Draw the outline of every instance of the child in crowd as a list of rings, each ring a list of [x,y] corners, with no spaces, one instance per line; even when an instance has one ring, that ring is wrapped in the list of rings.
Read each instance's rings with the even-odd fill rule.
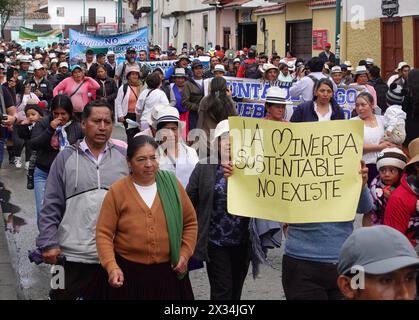
[[[388,106],[384,115],[384,121],[385,133],[384,140],[393,143],[397,145],[402,145],[406,137],[405,124],[406,117],[406,113],[402,109],[402,104],[404,100],[405,93],[403,88],[395,83],[393,83],[390,87],[386,97]]]
[[[388,199],[393,191],[399,186],[403,171],[406,165],[407,159],[406,155],[398,148],[386,148],[379,155],[377,159],[377,168],[380,174],[372,181],[370,189],[373,200],[373,209],[369,214],[365,214],[363,218],[363,226],[380,225],[384,223],[384,214]]]
[[[19,137],[27,141],[31,138],[31,132],[36,123],[44,116],[44,109],[41,107],[45,107],[45,104],[41,103],[41,102],[37,104],[33,101],[28,101],[31,103],[27,103],[25,109],[24,109],[26,118],[18,127],[18,133]],[[32,150],[30,154],[29,165],[27,177],[27,189],[34,189],[34,173],[36,158],[36,151]],[[28,143],[25,143],[26,147],[28,147]]]

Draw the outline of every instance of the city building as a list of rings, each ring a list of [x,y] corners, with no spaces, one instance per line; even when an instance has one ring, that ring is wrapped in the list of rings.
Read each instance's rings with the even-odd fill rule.
[[[19,30],[20,25],[37,30],[62,29],[64,33],[64,37],[68,37],[68,31],[70,28],[89,33],[98,33],[100,25],[106,24],[107,30],[113,29],[117,33],[117,12],[118,0],[37,0],[32,3],[24,1],[25,5],[20,12],[11,18],[7,26],[8,31]],[[125,0],[123,3],[123,31],[130,31],[136,22],[128,8],[128,4]]]

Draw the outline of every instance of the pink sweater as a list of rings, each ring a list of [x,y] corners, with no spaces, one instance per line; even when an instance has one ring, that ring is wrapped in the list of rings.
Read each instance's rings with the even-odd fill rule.
[[[89,103],[90,101],[95,99],[96,94],[96,90],[100,88],[100,85],[93,79],[89,77],[84,77],[83,81],[85,82],[71,99],[73,103],[73,108],[74,112],[82,112],[85,105]],[[78,86],[80,84],[76,84],[72,77],[68,77],[59,83],[54,89],[53,93],[54,97],[61,93],[70,96]],[[77,99],[76,94],[81,94],[82,99],[83,103],[82,106],[79,102],[79,99]],[[90,92],[91,96],[90,98],[88,94]]]

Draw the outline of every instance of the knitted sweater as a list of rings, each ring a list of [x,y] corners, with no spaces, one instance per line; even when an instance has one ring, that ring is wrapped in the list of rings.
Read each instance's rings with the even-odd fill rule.
[[[111,186],[103,202],[96,229],[96,241],[99,258],[101,263],[108,272],[118,268],[115,258],[115,252],[124,258],[130,261],[143,264],[156,264],[170,261],[170,247],[165,215],[158,192],[150,210],[138,193],[130,177],[124,177]],[[183,211],[183,233],[180,254],[188,259],[192,256],[195,248],[197,236],[197,220],[194,208],[180,182],[179,188]]]

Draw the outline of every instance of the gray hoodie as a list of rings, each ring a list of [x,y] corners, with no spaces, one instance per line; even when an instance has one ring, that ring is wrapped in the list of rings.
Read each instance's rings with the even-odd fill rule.
[[[108,147],[100,162],[98,163],[89,158],[85,152],[80,148],[78,143],[68,147],[59,153],[52,165],[47,179],[43,206],[40,213],[39,226],[40,233],[36,242],[39,249],[60,248],[68,261],[84,263],[99,263],[96,247],[95,235],[96,231],[96,223],[105,194],[112,184],[129,173],[126,158],[126,150],[109,142]]]

